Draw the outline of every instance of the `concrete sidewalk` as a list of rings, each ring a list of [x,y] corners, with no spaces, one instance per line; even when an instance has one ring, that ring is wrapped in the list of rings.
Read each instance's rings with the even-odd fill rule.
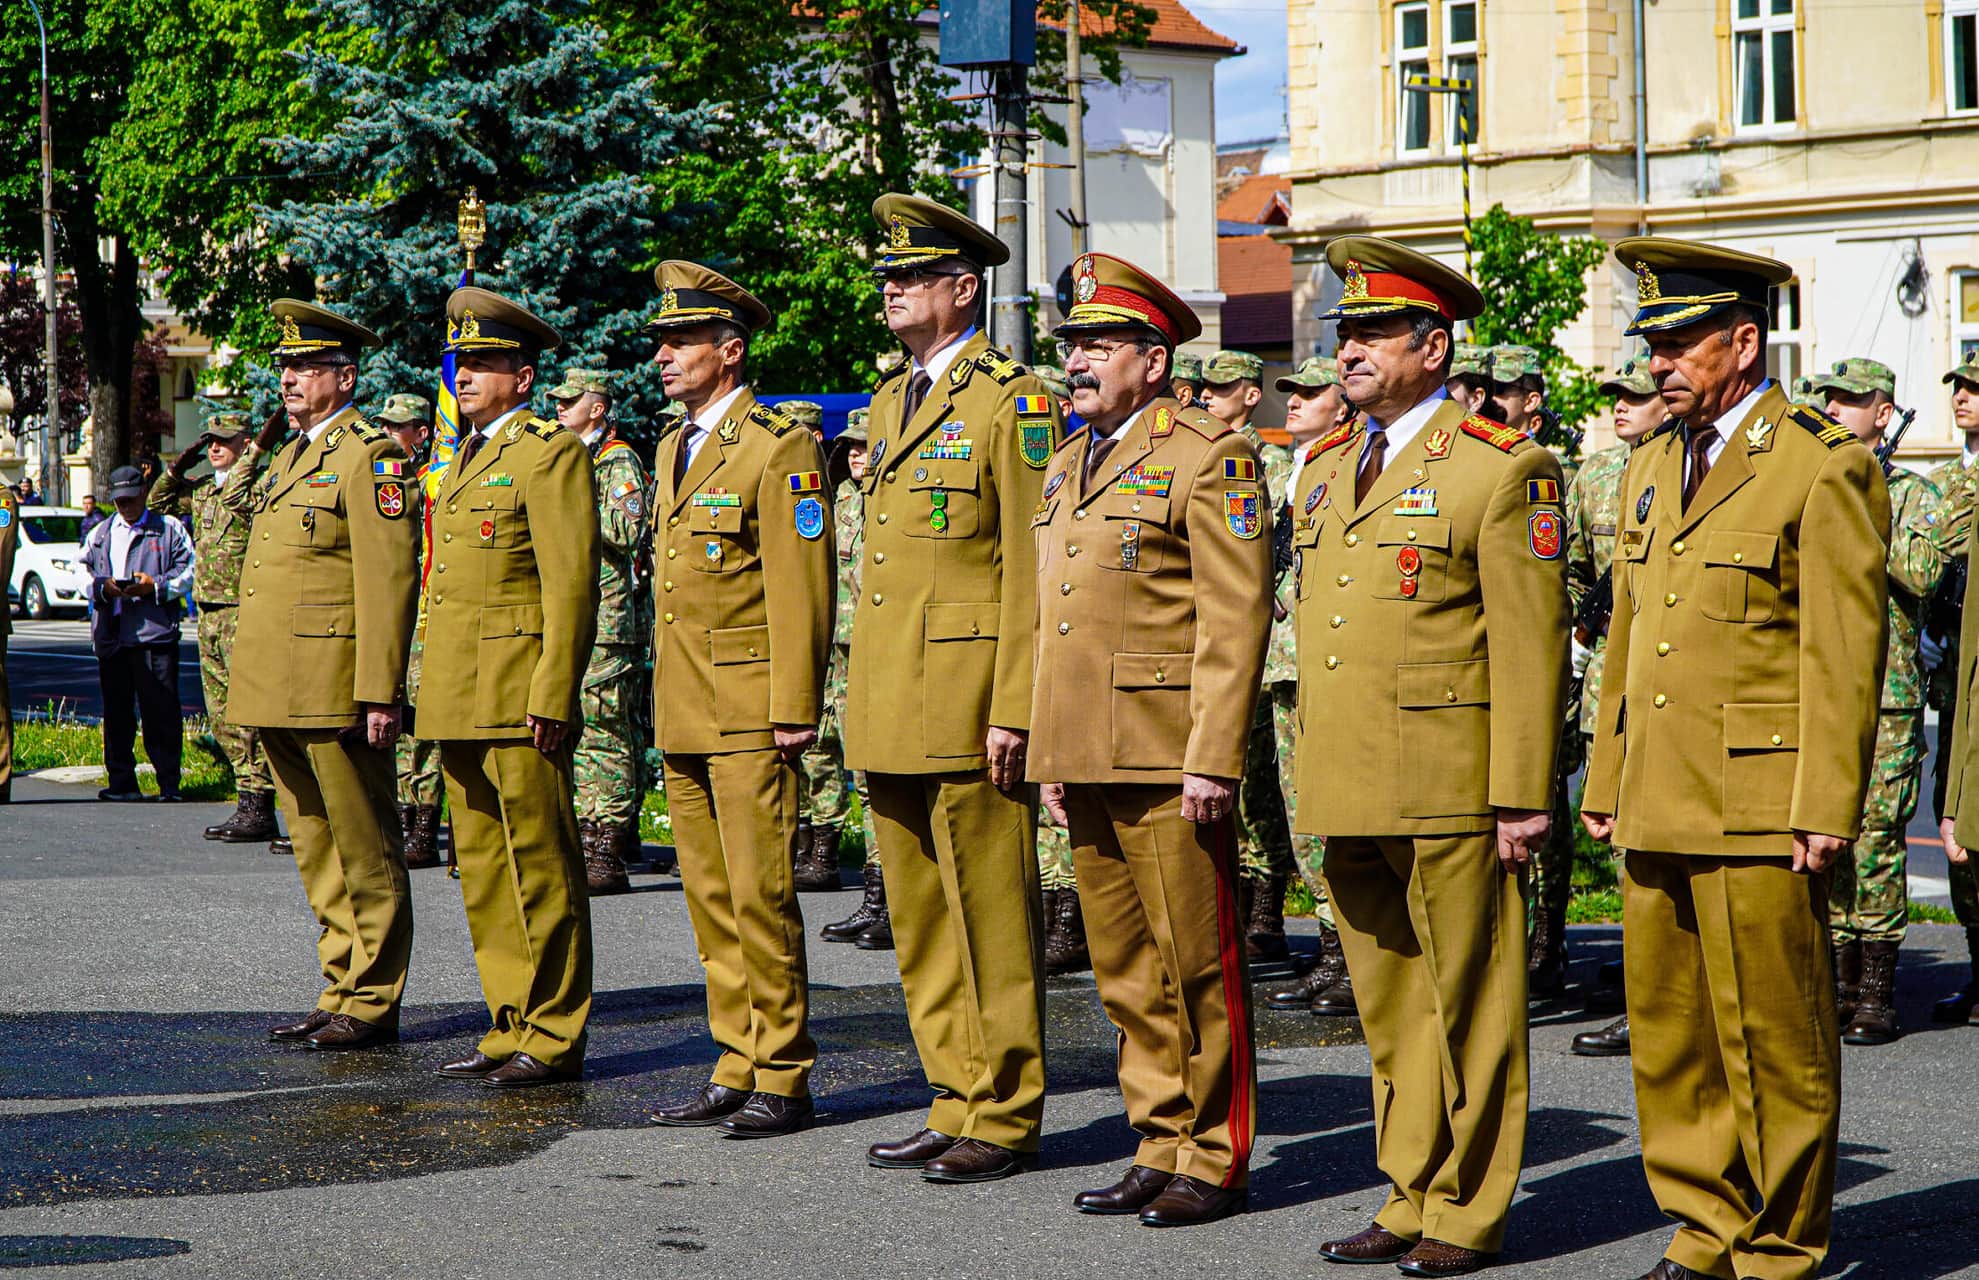
[[[705,1034],[698,966],[676,879],[640,876],[635,894],[595,902],[598,994],[586,1081],[511,1097],[435,1079],[429,1068],[471,1046],[484,1022],[457,886],[440,871],[415,872],[416,947],[400,1047],[336,1058],[268,1045],[264,1025],[309,1006],[317,988],[311,922],[293,866],[255,846],[219,846],[197,836],[226,806],[99,805],[89,789],[22,779],[0,830],[0,1267],[67,1265],[76,1276],[209,1277],[864,1277],[1105,1275],[1355,1276],[1317,1260],[1315,1242],[1363,1227],[1383,1197],[1373,1158],[1366,1055],[1354,1023],[1258,1011],[1261,1100],[1251,1213],[1207,1228],[1164,1232],[1072,1212],[1071,1195],[1115,1178],[1134,1150],[1113,1081],[1113,1039],[1087,979],[1054,979],[1049,993],[1050,1098],[1041,1172],[982,1187],[939,1187],[863,1164],[865,1145],[919,1128],[925,1102],[890,953],[812,942],[819,1126],[790,1140],[749,1144],[642,1124],[655,1100],[699,1086],[714,1055]],[[1979,1121],[1970,1102],[1979,1031],[1931,1027],[1927,1005],[1961,977],[1963,941],[1951,928],[1915,928],[1901,977],[1907,1037],[1889,1049],[1847,1051],[1841,1188],[1831,1274],[1908,1278],[1979,1275]],[[1569,1037],[1612,1016],[1573,1002],[1534,1013],[1532,1124],[1524,1183],[1501,1276],[1634,1278],[1654,1263],[1667,1236],[1639,1171],[1626,1062],[1572,1058]],[[1614,929],[1576,929],[1575,976],[1590,990],[1595,964],[1619,953]],[[803,898],[810,929],[850,912],[851,890]]]

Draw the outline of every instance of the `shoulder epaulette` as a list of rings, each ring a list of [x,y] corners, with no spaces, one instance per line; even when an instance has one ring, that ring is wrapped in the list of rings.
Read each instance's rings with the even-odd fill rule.
[[[1025,367],[1004,353],[992,348],[979,354],[974,363],[1001,385],[1010,383],[1026,372]]]
[[[1793,405],[1787,411],[1787,418],[1811,433],[1830,450],[1857,439],[1852,432],[1821,410],[1805,405]]]
[[[910,366],[910,361],[903,359],[898,363],[880,373],[879,384],[883,385],[889,381],[904,374]]]
[[[1310,448],[1307,455],[1308,460],[1351,439],[1359,428],[1358,420],[1336,427],[1334,431],[1314,443]]]
[[[759,403],[752,406],[747,416],[750,422],[768,431],[773,435],[780,436],[796,426],[794,421],[765,405]]]
[[[1644,444],[1661,437],[1681,430],[1681,422],[1674,417],[1666,418],[1664,422],[1652,430],[1640,442]]]
[[[1470,415],[1460,425],[1460,430],[1466,434],[1479,439],[1507,453],[1511,452],[1531,437],[1525,433],[1476,415]]]
[[[565,434],[563,430],[558,424],[536,417],[532,415],[526,420],[525,427],[528,432],[546,441],[554,440],[560,435]]]
[[[1230,425],[1205,412],[1198,410],[1184,410],[1178,416],[1179,421],[1207,440],[1215,440],[1235,430]]]
[[[391,438],[387,432],[360,416],[351,426],[351,432],[366,444],[374,444]]]

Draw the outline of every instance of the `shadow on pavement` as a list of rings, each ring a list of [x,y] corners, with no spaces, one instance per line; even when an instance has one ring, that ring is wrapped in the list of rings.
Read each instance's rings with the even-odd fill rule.
[[[1833,1232],[1838,1247],[1829,1259],[1828,1271],[1855,1266],[1848,1274],[1864,1277],[1902,1277],[1906,1280],[1935,1280],[1939,1277],[1969,1275],[1979,1259],[1979,1220],[1965,1210],[1979,1197],[1979,1177],[1902,1193],[1884,1199],[1843,1207],[1837,1211]]]
[[[157,1237],[128,1237],[97,1235],[58,1235],[36,1236],[0,1236],[0,1269],[33,1268],[107,1263],[166,1257],[188,1253],[191,1247],[187,1241]]]

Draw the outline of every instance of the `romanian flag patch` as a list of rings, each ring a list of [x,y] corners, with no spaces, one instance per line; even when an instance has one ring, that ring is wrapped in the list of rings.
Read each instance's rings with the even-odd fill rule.
[[[1248,458],[1225,458],[1224,463],[1224,479],[1230,480],[1256,481],[1256,462]]]
[[[1019,395],[1015,397],[1016,412],[1021,416],[1050,416],[1051,410],[1049,398],[1041,395]]]
[[[373,469],[375,479],[402,479],[406,474],[406,464],[403,460],[391,459],[374,460]]]
[[[821,473],[816,470],[789,474],[788,478],[789,490],[794,495],[817,492],[821,491],[822,483]]]
[[[1557,504],[1561,501],[1559,485],[1557,481],[1549,477],[1529,479],[1528,484],[1528,504]]]

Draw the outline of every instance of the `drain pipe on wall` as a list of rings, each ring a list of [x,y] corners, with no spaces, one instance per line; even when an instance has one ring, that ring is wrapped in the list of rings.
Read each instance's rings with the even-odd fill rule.
[[[1637,234],[1647,234],[1646,210],[1648,195],[1646,136],[1646,97],[1645,0],[1632,0],[1633,18],[1634,70],[1633,100],[1634,112],[1635,175],[1637,213]]]

